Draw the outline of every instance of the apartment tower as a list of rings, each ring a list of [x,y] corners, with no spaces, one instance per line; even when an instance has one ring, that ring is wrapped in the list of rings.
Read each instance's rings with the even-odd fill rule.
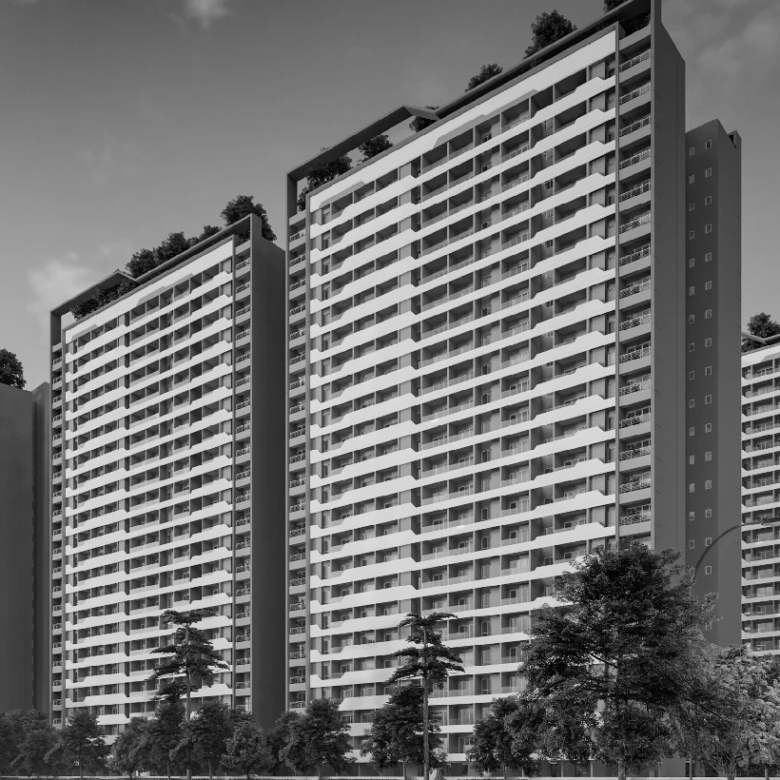
[[[68,322],[66,316],[73,306],[95,296],[96,287],[55,309],[51,317],[52,364],[50,529],[51,591],[47,612],[51,630],[49,703],[56,724],[80,708],[91,708],[109,735],[116,735],[133,715],[150,715],[155,688],[148,680],[158,656],[151,654],[171,631],[160,619],[165,609],[213,608],[217,614],[201,623],[231,668],[198,694],[253,711],[259,723],[268,727],[284,706],[284,685],[276,670],[284,664],[282,642],[269,639],[283,633],[281,602],[259,596],[273,591],[284,576],[283,556],[284,468],[278,464],[285,433],[276,410],[284,403],[283,366],[283,251],[261,237],[261,220],[251,215],[135,280],[135,288],[83,318]],[[110,289],[129,278],[117,271],[96,288]]]
[[[394,652],[405,645],[396,625],[405,612],[453,612],[443,638],[460,653],[465,669],[434,695],[451,762],[462,763],[473,722],[487,711],[494,697],[524,689],[517,665],[531,626],[531,611],[553,600],[554,581],[577,557],[627,536],[661,549],[687,550],[691,528],[706,538],[704,511],[694,524],[686,521],[686,483],[700,479],[686,464],[686,158],[684,63],[663,26],[658,0],[632,0],[435,111],[399,108],[289,173],[288,609],[289,704],[301,708],[309,697],[336,697],[357,739],[374,709],[385,701]],[[415,115],[436,121],[307,195],[302,211],[295,204],[307,170],[348,152]],[[725,160],[730,137],[712,132],[722,151]]]
[[[742,516],[744,525],[742,531],[742,641],[755,653],[776,654],[780,648],[780,624],[777,617],[780,612],[780,482],[780,436],[777,432],[780,422],[780,380],[780,344],[777,339],[763,340],[749,339],[758,346],[742,355]]]

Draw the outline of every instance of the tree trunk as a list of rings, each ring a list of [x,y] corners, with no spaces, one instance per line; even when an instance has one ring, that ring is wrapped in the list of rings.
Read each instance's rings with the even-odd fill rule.
[[[769,767],[770,766],[766,765],[764,767],[764,776],[765,780],[769,780]]]
[[[626,780],[626,767],[621,762],[618,766],[618,771],[617,776],[618,780]]]
[[[422,679],[423,685],[423,755],[424,760],[423,769],[423,780],[429,780],[430,760],[429,728],[428,689],[427,664],[427,628],[423,625],[423,675]]]
[[[406,780],[406,763],[404,760],[402,763],[401,761],[402,771],[402,780]]]
[[[167,776],[168,780],[171,780],[171,769],[170,762],[169,758],[166,762],[167,770]]]
[[[213,771],[211,758],[208,763],[209,776],[209,780],[213,780]]]
[[[503,774],[503,776],[504,780],[508,780],[507,764],[502,764]]]

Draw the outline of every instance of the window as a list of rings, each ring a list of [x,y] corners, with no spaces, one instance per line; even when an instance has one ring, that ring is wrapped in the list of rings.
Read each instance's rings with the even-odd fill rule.
[[[695,294],[695,286],[689,286],[688,291],[688,296],[691,297]]]
[[[712,169],[713,168],[709,167],[705,170],[705,178],[708,178],[712,176]]]
[[[709,252],[705,254],[705,262],[710,262],[712,259],[712,254],[713,253]]]
[[[712,574],[712,567],[711,565],[707,565],[706,567],[705,565],[705,575],[709,575]]]
[[[690,521],[694,521],[695,519],[695,511],[690,511],[688,514],[688,520]]]
[[[705,319],[709,319],[712,318],[712,311],[711,309],[707,309],[706,311],[705,309]]]
[[[553,180],[549,180],[544,183],[545,189],[552,189],[554,186],[554,182]]]
[[[695,371],[690,371],[688,375],[688,379],[690,380],[694,380],[695,378]]]
[[[705,460],[707,461],[711,461],[712,459],[712,451],[707,451],[705,454]]]
[[[689,202],[688,205],[688,211],[691,212],[695,210],[695,202]]]
[[[550,239],[550,240],[545,241],[545,247],[550,248],[552,248],[554,245],[554,239]]]
[[[689,455],[688,460],[688,464],[690,465],[694,465],[695,463],[695,455]]]
[[[695,322],[695,315],[691,314],[690,314],[688,318],[688,323],[690,324],[694,324]]]
[[[691,230],[688,232],[688,236],[689,240],[693,240],[695,237],[695,230]]]
[[[710,149],[712,146],[712,139],[707,139],[705,143],[705,149]]]
[[[695,174],[694,176],[693,174],[688,177],[688,183],[691,184],[695,183]]]
[[[709,405],[710,404],[712,403],[712,395],[708,395],[705,395],[705,404]]]
[[[696,258],[692,257],[688,259],[688,266],[689,268],[693,268],[695,265],[695,259]]]
[[[712,489],[712,480],[705,480],[705,489],[708,490]]]
[[[713,227],[711,223],[709,223],[705,225],[705,233],[708,234],[712,233],[712,231]]]
[[[692,341],[688,346],[688,351],[690,352],[694,352],[695,350],[695,345]]]
[[[713,509],[709,508],[705,510],[705,517],[707,518],[711,518],[712,516],[712,510]]]
[[[707,546],[707,547],[712,545],[712,537],[707,537],[705,540],[705,546]]]
[[[693,145],[691,148],[690,146],[688,152],[689,156],[694,156],[695,154],[695,148]]]
[[[544,159],[548,159],[546,160],[552,159],[553,155],[553,149],[549,149],[544,151]]]
[[[706,338],[705,341],[705,347],[711,347],[712,345],[712,338]]]
[[[691,426],[693,427],[689,427],[688,432],[689,437],[693,437],[695,434],[695,427]]]
[[[695,400],[693,399],[689,399],[688,403],[688,407],[690,408],[694,408],[695,406]]]
[[[712,281],[710,280],[705,283],[705,290],[711,290],[712,288]]]
[[[688,488],[688,493],[691,494],[695,492],[695,483],[689,483]]]
[[[705,426],[705,433],[709,433],[712,432],[712,423],[706,423]]]
[[[705,199],[705,206],[711,205],[713,200],[712,196],[706,196]]]
[[[705,369],[705,376],[711,376],[712,374],[712,366],[706,366]]]
[[[689,549],[694,549],[695,547],[695,540],[690,539],[688,543]]]

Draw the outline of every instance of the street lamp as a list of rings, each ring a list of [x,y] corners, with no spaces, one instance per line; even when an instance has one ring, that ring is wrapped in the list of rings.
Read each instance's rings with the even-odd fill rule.
[[[695,581],[699,569],[708,552],[724,537],[731,532],[738,529],[743,529],[747,526],[760,526],[764,525],[768,526],[780,524],[780,516],[771,518],[769,521],[756,521],[744,523],[740,523],[730,527],[717,536],[710,545],[706,547],[704,551],[697,561],[693,568]]]

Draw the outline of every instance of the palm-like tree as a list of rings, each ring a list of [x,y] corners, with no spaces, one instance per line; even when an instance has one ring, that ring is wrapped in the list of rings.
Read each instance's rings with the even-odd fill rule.
[[[450,673],[464,671],[461,658],[441,641],[441,633],[435,630],[437,625],[454,616],[452,613],[434,612],[426,616],[410,612],[399,624],[399,628],[410,628],[410,633],[407,639],[413,646],[397,651],[394,656],[403,659],[404,663],[398,667],[388,681],[390,684],[404,680],[419,679],[423,692],[423,779],[428,780],[430,765],[429,714],[429,695],[434,687],[442,690]]]

